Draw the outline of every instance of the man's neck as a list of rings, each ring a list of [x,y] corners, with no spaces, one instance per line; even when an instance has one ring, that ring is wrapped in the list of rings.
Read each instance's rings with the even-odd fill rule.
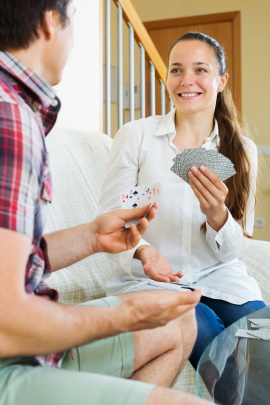
[[[21,61],[24,65],[30,69],[43,80],[50,84],[51,81],[48,72],[44,67],[42,50],[38,41],[32,43],[28,48],[24,49],[8,49],[7,51]]]

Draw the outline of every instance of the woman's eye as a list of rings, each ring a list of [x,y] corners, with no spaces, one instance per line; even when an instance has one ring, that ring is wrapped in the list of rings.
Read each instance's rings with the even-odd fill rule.
[[[170,73],[173,74],[177,74],[181,72],[182,71],[178,68],[175,68],[171,69]]]
[[[205,73],[208,71],[204,68],[198,68],[195,70],[199,73]]]

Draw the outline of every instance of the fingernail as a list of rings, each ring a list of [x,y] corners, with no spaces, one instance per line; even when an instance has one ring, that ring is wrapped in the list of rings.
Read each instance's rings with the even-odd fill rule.
[[[205,172],[206,168],[205,166],[201,166],[200,168],[203,172],[204,170]]]
[[[191,170],[195,172],[197,172],[198,171],[197,167],[193,166]]]

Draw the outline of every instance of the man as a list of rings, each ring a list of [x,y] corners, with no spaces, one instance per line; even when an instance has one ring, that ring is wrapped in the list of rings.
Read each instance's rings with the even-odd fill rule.
[[[124,404],[153,404],[204,403],[200,399],[165,388],[171,385],[190,353],[196,334],[196,328],[193,310],[201,294],[193,292],[187,293],[136,294],[107,298],[76,306],[57,303],[57,292],[47,287],[43,280],[52,272],[72,264],[91,254],[102,251],[116,253],[135,246],[146,229],[148,222],[144,217],[138,226],[132,225],[128,231],[124,226],[126,221],[142,217],[148,208],[114,211],[99,217],[91,223],[43,237],[47,201],[51,201],[51,182],[44,139],[53,126],[60,108],[60,104],[51,86],[59,82],[72,45],[74,4],[72,0],[28,0],[25,8],[20,0],[0,0],[0,248],[1,253],[0,314],[0,405],[27,405]],[[155,208],[151,208],[149,221],[155,216]]]

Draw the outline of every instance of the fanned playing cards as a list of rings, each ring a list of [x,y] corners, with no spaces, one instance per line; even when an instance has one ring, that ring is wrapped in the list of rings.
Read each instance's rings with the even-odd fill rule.
[[[121,200],[121,207],[126,209],[137,208],[141,207],[145,205],[150,204],[149,208],[145,215],[146,216],[155,202],[156,202],[161,191],[161,183],[156,183],[151,185],[147,184],[129,188],[123,191],[120,196]],[[140,221],[140,218],[131,221],[127,221],[125,227],[128,228],[133,223],[137,225]]]
[[[171,169],[172,171],[186,182],[189,183],[188,173],[194,165],[196,167],[205,166],[215,173],[219,178],[223,181],[233,176],[236,172],[233,164],[230,160],[220,153],[213,150],[208,150],[204,148],[193,148],[189,149],[185,149],[182,153],[175,155],[177,156],[173,159],[174,163]]]

